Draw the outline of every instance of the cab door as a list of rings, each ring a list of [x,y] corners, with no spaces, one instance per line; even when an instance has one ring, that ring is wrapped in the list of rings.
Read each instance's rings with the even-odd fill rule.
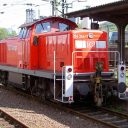
[[[23,51],[23,67],[25,68],[29,68],[30,66],[30,42],[32,30],[31,28],[27,28],[26,34],[24,39],[22,47]]]
[[[24,27],[26,28],[21,28],[20,34],[19,34],[18,49],[18,67],[21,68],[28,68],[29,66],[29,58],[30,44],[30,37],[31,29],[29,28]]]
[[[26,28],[22,27],[24,28],[21,28],[19,35],[18,44],[18,66],[19,68],[23,68],[24,54],[23,56],[24,50],[23,52],[24,43],[25,39],[24,39],[26,32]]]

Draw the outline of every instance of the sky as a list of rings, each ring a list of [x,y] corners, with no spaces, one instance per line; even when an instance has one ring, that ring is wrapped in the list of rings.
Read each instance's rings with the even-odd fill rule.
[[[51,6],[50,2],[45,2],[50,0],[47,0],[15,0],[0,0],[0,12],[4,12],[5,13],[0,13],[0,27],[9,28],[16,30],[17,30],[18,26],[19,26],[24,23],[25,23],[26,15],[26,14],[25,10],[28,9],[33,8],[35,10],[36,14],[37,17],[40,11],[40,15],[45,16],[50,16],[52,14],[51,11]],[[108,3],[119,1],[121,0],[86,0],[86,2],[76,2],[79,0],[67,0],[68,3],[72,3],[72,8],[69,8],[68,12],[79,10],[86,8],[86,6],[90,6],[91,7],[101,5]],[[32,2],[33,6],[27,5],[25,5]],[[61,0],[57,0],[59,1]],[[7,6],[4,6],[5,5]]]

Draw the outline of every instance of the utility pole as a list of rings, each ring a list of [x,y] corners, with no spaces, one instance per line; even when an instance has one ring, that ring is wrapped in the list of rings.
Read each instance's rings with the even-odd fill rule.
[[[67,0],[59,0],[59,3],[58,0],[51,0],[52,10],[52,16],[58,16],[58,11],[62,13],[62,17],[65,17],[65,13],[68,13],[68,8],[72,8],[73,4],[73,2],[76,2],[74,1],[70,2],[72,3],[67,3]],[[78,2],[85,2],[88,0],[78,0]],[[60,2],[61,4],[61,11],[59,11],[58,6],[60,6]]]
[[[55,11],[55,16],[58,16],[58,0],[54,0],[55,2],[54,1]]]
[[[65,0],[66,6],[65,5],[66,9],[66,13],[68,13],[68,9],[69,7],[66,0]]]
[[[57,10],[58,12],[58,0],[53,0],[51,1],[52,9],[52,16],[57,16],[58,14]]]
[[[51,1],[52,7],[52,16],[54,16],[55,6],[54,1],[53,0]]]
[[[62,17],[66,17],[64,16],[65,12],[65,5],[66,1],[64,0],[62,0]]]

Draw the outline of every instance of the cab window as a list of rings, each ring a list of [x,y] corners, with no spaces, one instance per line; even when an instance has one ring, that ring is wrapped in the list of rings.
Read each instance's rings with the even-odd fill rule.
[[[43,32],[50,32],[51,31],[51,27],[49,22],[44,22],[46,23],[42,23],[43,28]]]
[[[38,33],[46,32],[50,32],[51,30],[50,22],[46,22],[44,23],[40,23],[36,25],[35,33],[40,34]]]
[[[26,33],[26,37],[24,38],[29,38],[31,34],[30,35],[31,31],[31,28],[28,28]]]
[[[40,24],[37,24],[36,26],[36,30],[35,31],[37,34],[42,32],[43,28],[44,27]]]
[[[19,34],[19,38],[22,38],[23,33],[24,29],[25,28],[21,28]]]
[[[26,28],[21,28],[19,35],[19,38],[22,38],[20,39],[25,38],[27,30]]]
[[[25,27],[24,29],[22,38],[25,38],[27,33],[27,29]]]
[[[70,29],[69,25],[63,23],[59,23],[59,31],[66,31]]]

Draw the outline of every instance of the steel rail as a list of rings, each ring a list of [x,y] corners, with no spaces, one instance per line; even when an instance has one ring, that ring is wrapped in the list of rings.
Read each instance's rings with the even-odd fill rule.
[[[121,117],[126,118],[128,119],[128,114],[123,113],[112,110],[105,107],[99,107],[99,109],[100,109],[107,112],[113,113],[113,114]]]
[[[24,124],[9,114],[1,109],[0,110],[0,117],[5,118],[7,119],[4,119],[8,122],[12,121],[11,122],[10,125],[14,125],[14,127],[18,128],[16,127],[21,128],[30,128]]]
[[[94,114],[90,115],[88,115],[94,112],[90,110],[92,109],[91,108],[81,107],[77,106],[77,110],[75,110],[76,108],[69,107],[65,105],[61,104],[63,103],[59,104],[56,102],[52,100],[53,101],[48,101],[45,103],[55,108],[57,108],[61,110],[72,114],[80,117],[84,119],[89,119],[96,122],[96,123],[100,123],[106,126],[108,126],[112,128],[128,128],[128,124],[127,122],[127,126],[126,127],[122,127],[118,125],[120,124],[116,124],[112,123],[112,120],[106,121],[108,120],[103,120],[104,116],[102,119],[100,118],[95,117],[99,114],[95,115],[97,114],[93,115]],[[104,107],[95,107],[95,106],[93,107],[97,110],[96,111],[95,113],[99,111],[106,114],[113,116],[114,117],[115,115],[117,119],[120,118],[120,120],[126,120],[128,121],[128,115],[126,114],[114,111],[111,110]],[[115,121],[119,121],[119,120],[115,120]],[[83,109],[83,111],[80,110]],[[100,114],[99,116],[101,116]],[[109,117],[110,119],[110,116]]]
[[[83,113],[78,110],[75,110],[71,108],[65,106],[61,104],[59,105],[49,101],[49,102],[47,100],[46,104],[49,105],[50,104],[52,107],[57,108],[65,112],[71,113],[72,114],[78,116],[83,119],[89,119],[96,122],[96,123],[100,123],[106,126],[108,126],[112,128],[122,128],[109,122],[103,121],[99,119],[92,116],[90,116],[86,113]]]

